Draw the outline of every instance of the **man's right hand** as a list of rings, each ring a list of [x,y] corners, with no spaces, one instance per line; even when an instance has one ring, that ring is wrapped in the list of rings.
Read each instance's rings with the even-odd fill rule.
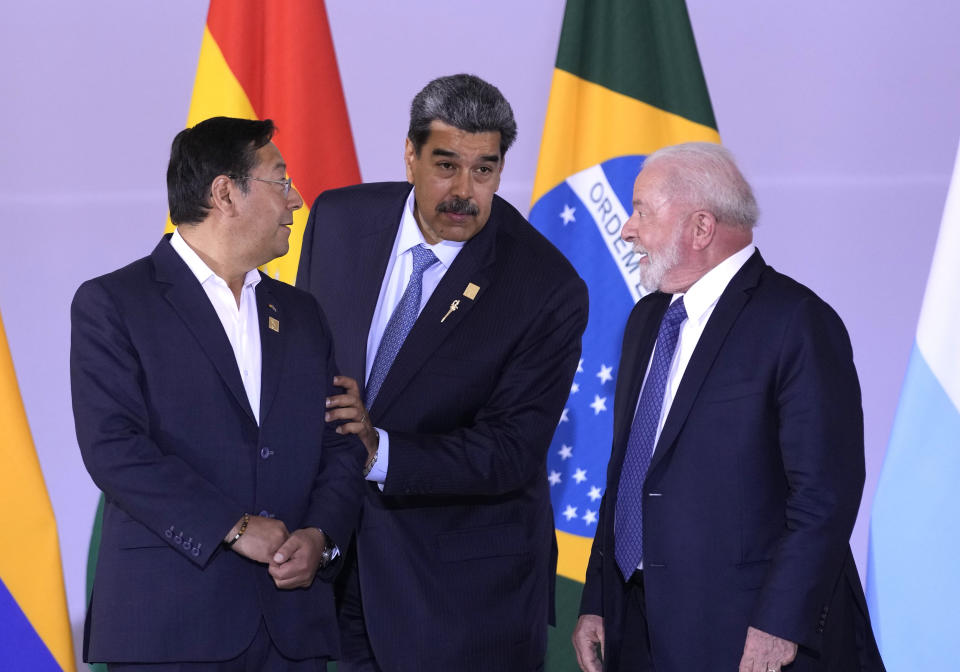
[[[580,616],[572,637],[572,641],[577,654],[578,663],[583,672],[601,672],[602,668],[601,660],[597,656],[597,645],[603,657],[604,645],[604,625],[602,616],[590,614],[585,614]]]
[[[276,552],[288,538],[289,533],[282,520],[259,516],[250,516],[246,529],[240,537],[230,548],[235,552],[243,556],[260,563],[268,564]],[[232,539],[240,528],[239,521],[227,535],[226,540]]]

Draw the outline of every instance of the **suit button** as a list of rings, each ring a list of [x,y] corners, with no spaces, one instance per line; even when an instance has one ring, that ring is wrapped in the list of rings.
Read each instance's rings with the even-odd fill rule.
[[[262,447],[260,453],[261,459],[267,459],[274,454],[273,450],[267,447]]]

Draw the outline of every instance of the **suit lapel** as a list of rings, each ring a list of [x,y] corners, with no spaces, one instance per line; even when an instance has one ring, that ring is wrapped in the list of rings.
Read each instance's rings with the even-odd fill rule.
[[[635,319],[640,324],[635,333],[625,332],[624,340],[615,396],[615,419],[612,462],[619,464],[626,446],[643,381],[657,337],[660,322],[670,303],[671,295],[658,292],[642,300],[644,304],[636,309],[641,311]]]
[[[215,368],[232,394],[251,419],[256,422],[246,394],[232,348],[217,314],[205,292],[191,271],[171,246],[168,234],[155,249],[152,255],[157,281],[168,286],[163,295],[183,321]]]
[[[366,387],[367,341],[383,280],[398,230],[409,189],[406,189],[393,208],[387,207],[372,209],[379,214],[365,232],[351,239],[356,246],[350,259],[363,260],[370,265],[362,272],[354,272],[349,275],[351,281],[340,284],[344,290],[340,297],[341,305],[340,314],[347,316],[350,321],[346,333],[355,334],[357,338],[341,339],[337,344],[337,361],[344,374],[356,378],[362,391]]]
[[[256,296],[261,348],[261,370],[260,419],[262,424],[266,419],[277,390],[282,371],[284,348],[287,331],[284,326],[290,327],[283,318],[282,308],[268,285],[269,279],[262,275],[261,281],[256,288]]]
[[[463,320],[477,302],[483,300],[484,290],[492,280],[497,228],[495,213],[483,229],[463,247],[424,307],[402,345],[381,387],[371,411],[373,417],[380,417],[396,396],[439,346]],[[479,288],[474,298],[470,299],[465,293],[470,282]],[[454,301],[458,301],[456,310],[449,310]]]
[[[752,290],[757,284],[766,265],[759,252],[755,252],[726,287],[711,315],[690,360],[670,409],[651,462],[650,471],[670,452],[708,373],[720,350],[730,330],[748,301]]]

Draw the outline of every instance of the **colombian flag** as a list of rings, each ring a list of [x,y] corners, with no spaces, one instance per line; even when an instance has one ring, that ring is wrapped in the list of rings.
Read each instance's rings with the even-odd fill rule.
[[[6,512],[3,550],[0,554],[0,669],[39,672],[74,672],[75,664],[61,566],[60,552],[55,520],[27,422],[2,321],[0,316],[0,465],[0,510]]]
[[[577,669],[569,637],[577,618],[580,593],[602,497],[612,436],[613,397],[622,332],[629,310],[645,292],[638,280],[638,265],[630,246],[620,241],[620,230],[632,211],[632,187],[645,156],[664,146],[690,141],[720,142],[685,3],[680,0],[567,0],[534,188],[530,221],[569,258],[590,288],[590,318],[584,337],[582,359],[548,456],[548,471],[559,546],[557,599],[558,625],[548,651],[548,670]]]
[[[187,122],[188,128],[214,115],[254,119],[273,119],[278,130],[273,140],[287,163],[288,173],[306,205],[295,213],[289,252],[261,269],[272,277],[294,284],[296,276],[303,236],[310,205],[323,190],[359,183],[360,175],[327,16],[323,0],[288,0],[271,4],[254,0],[211,0],[201,45],[199,60]],[[87,586],[88,597],[97,557],[103,503],[102,498],[95,519],[88,561]],[[166,233],[174,229],[168,219]]]

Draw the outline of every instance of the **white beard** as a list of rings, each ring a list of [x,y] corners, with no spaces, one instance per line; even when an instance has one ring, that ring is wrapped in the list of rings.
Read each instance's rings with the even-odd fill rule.
[[[682,228],[678,226],[675,231],[673,238],[664,250],[653,254],[638,244],[634,244],[634,253],[646,255],[647,263],[639,265],[639,273],[642,286],[649,291],[655,291],[660,289],[664,276],[679,263],[681,246]]]

